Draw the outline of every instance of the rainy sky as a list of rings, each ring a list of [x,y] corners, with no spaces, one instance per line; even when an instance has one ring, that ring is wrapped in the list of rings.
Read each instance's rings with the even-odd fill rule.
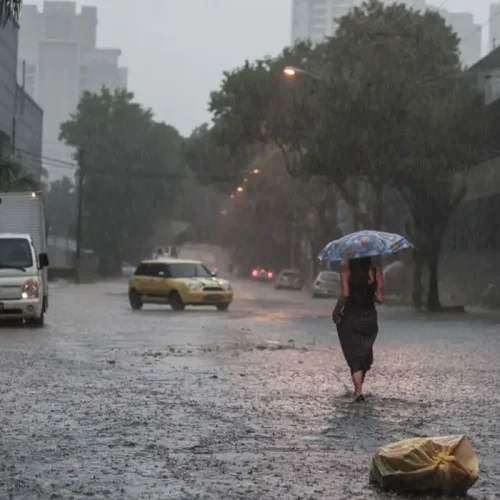
[[[291,0],[88,0],[77,4],[94,5],[99,8],[98,43],[101,47],[117,47],[123,49],[122,64],[129,67],[129,86],[140,102],[153,108],[158,119],[174,125],[184,134],[188,134],[199,124],[211,118],[206,108],[210,91],[218,87],[224,70],[241,65],[247,57],[252,60],[263,56],[277,54],[290,43],[291,25]],[[487,22],[490,0],[448,0],[443,7],[451,11],[471,11],[475,16],[475,23]],[[441,6],[446,0],[428,0],[428,5]],[[26,3],[37,3],[41,8],[43,1],[26,0]],[[483,33],[483,46],[487,46],[487,34]]]

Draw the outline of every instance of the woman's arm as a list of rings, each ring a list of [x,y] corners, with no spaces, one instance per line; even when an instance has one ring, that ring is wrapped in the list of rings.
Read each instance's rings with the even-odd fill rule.
[[[332,313],[332,317],[333,321],[337,324],[340,320],[340,314],[346,303],[349,296],[349,269],[342,269],[341,274],[341,286],[340,295],[338,299],[334,309]]]
[[[384,302],[385,298],[384,291],[384,279],[382,271],[378,268],[377,267],[376,276],[377,283],[376,292],[376,302],[380,304]]]

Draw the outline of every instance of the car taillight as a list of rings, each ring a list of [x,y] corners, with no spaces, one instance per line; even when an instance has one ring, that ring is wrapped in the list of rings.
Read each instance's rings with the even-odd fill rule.
[[[268,272],[268,277],[271,278],[273,277],[273,272]]]
[[[256,277],[258,275],[258,271],[257,270],[253,270],[252,272],[252,276]]]

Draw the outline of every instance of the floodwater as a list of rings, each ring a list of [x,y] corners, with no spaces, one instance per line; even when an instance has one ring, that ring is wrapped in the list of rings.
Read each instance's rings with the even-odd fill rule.
[[[0,417],[0,499],[9,499],[227,499],[391,499],[368,484],[371,455],[379,445],[410,437],[467,433],[480,459],[481,477],[470,493],[473,499],[500,498],[500,389],[500,321],[494,315],[428,316],[397,308],[381,308],[374,368],[367,378],[365,404],[352,405],[348,372],[330,322],[331,300],[311,300],[307,292],[274,291],[270,286],[241,282],[236,283],[237,300],[228,314],[209,309],[189,309],[179,314],[162,307],[149,307],[137,313],[128,309],[125,283],[53,286],[46,329],[0,327],[1,412]]]

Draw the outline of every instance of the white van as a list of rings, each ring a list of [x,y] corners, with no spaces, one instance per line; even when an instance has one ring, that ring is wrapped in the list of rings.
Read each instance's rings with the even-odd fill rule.
[[[48,281],[47,270],[48,264],[45,214],[42,196],[40,192],[25,192],[19,193],[0,193],[0,319],[6,319],[24,321],[38,327],[43,326],[45,313],[48,308]]]

